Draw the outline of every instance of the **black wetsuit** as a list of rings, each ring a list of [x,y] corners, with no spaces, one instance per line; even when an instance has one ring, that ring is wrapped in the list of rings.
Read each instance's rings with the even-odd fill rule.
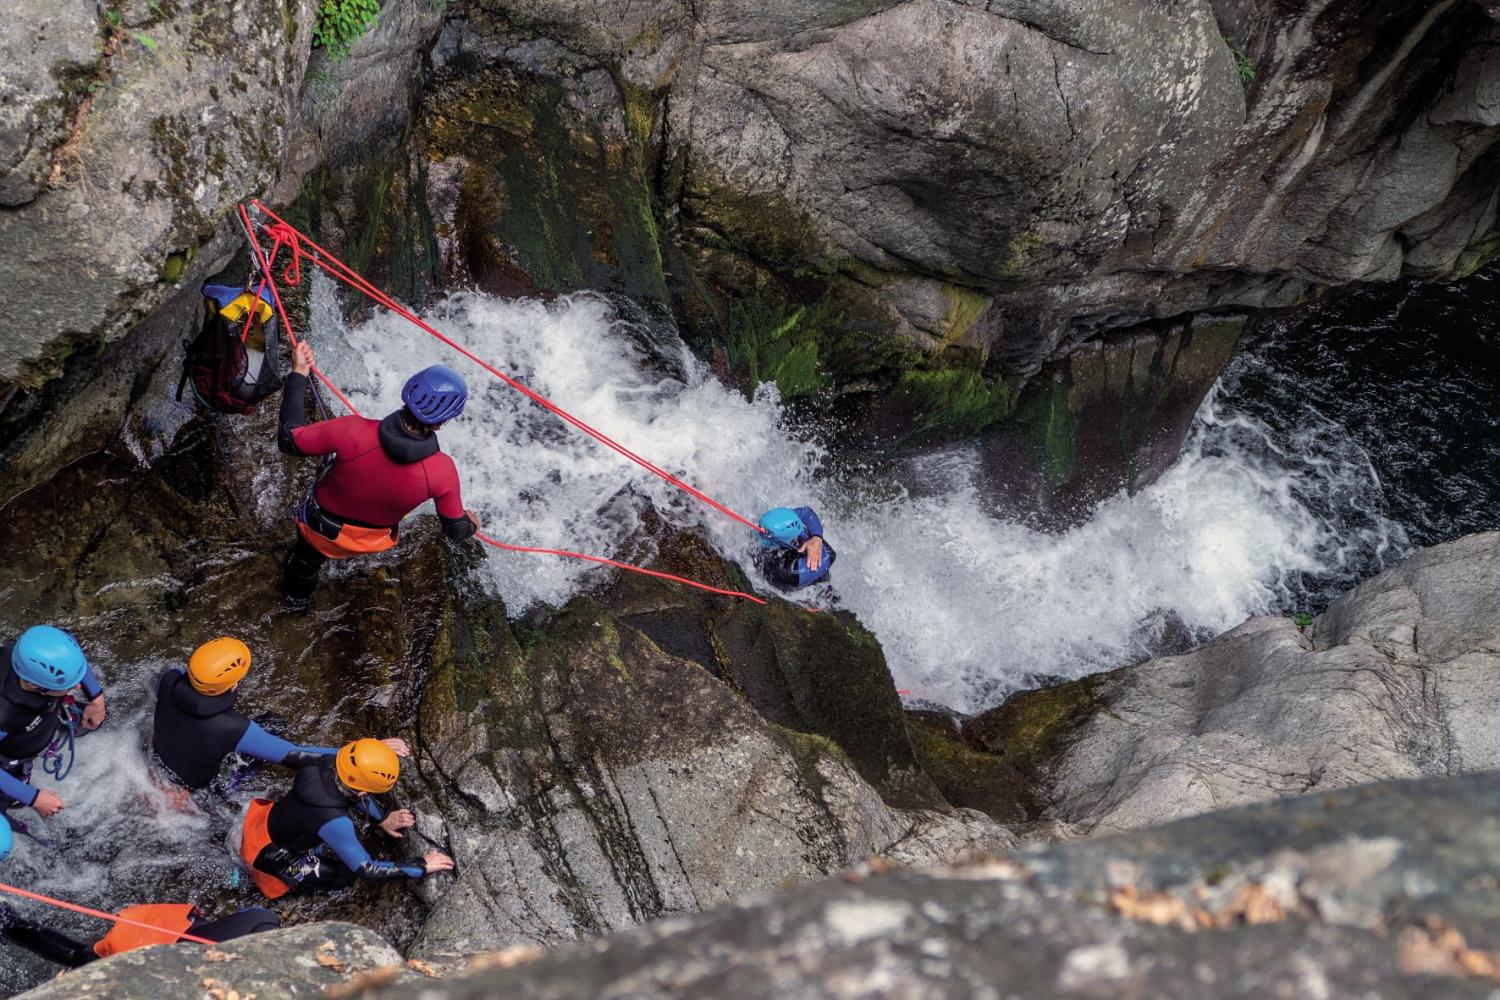
[[[33,760],[49,747],[64,724],[62,712],[67,695],[27,691],[21,687],[19,678],[10,665],[14,643],[0,647],[0,710],[0,770],[5,776],[0,782],[0,810],[32,805],[38,792],[28,784]],[[102,692],[91,669],[86,672],[83,683],[84,693],[90,701]]]
[[[256,857],[254,867],[284,881],[298,891],[333,889],[349,886],[358,877],[373,881],[422,878],[427,872],[422,861],[377,861],[370,856],[357,837],[351,813],[356,810],[378,823],[386,813],[368,796],[355,800],[343,794],[336,781],[335,762],[331,757],[298,769],[292,790],[270,808],[266,829],[271,841]]]
[[[152,747],[158,759],[179,782],[195,791],[207,787],[216,777],[225,758],[235,752],[296,768],[336,752],[336,747],[300,747],[270,734],[242,713],[234,710],[238,692],[230,691],[213,697],[195,690],[180,669],[168,669],[157,680]]]

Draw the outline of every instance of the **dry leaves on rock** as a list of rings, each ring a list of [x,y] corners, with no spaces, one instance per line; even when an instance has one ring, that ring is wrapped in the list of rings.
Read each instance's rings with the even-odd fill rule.
[[[414,958],[407,959],[408,966],[425,976],[436,979],[442,978],[442,974],[427,962]]]
[[[1410,927],[1403,931],[1398,942],[1397,965],[1403,973],[1483,978],[1500,984],[1500,953],[1470,948],[1461,933],[1436,917],[1429,917],[1419,927]]]
[[[319,965],[332,970],[337,973],[342,974],[347,971],[348,967],[346,963],[340,960],[335,953],[335,946],[331,940],[322,943],[315,949],[314,956]]]
[[[473,956],[465,967],[465,974],[494,969],[508,969],[535,961],[546,954],[543,949],[527,945],[514,945],[503,950],[481,953]]]
[[[255,994],[251,993],[242,994],[222,981],[206,977],[202,982],[202,986],[210,1000],[255,1000]]]
[[[359,973],[348,981],[329,988],[323,994],[325,1000],[349,1000],[393,984],[402,974],[404,967],[398,964],[378,967]]]
[[[1112,908],[1123,917],[1159,926],[1173,926],[1185,931],[1193,932],[1205,927],[1213,926],[1213,919],[1202,907],[1190,906],[1179,897],[1163,892],[1156,891],[1141,893],[1132,883],[1116,887],[1111,893],[1109,901]]]
[[[1109,902],[1112,908],[1123,917],[1159,926],[1173,926],[1188,932],[1211,928],[1221,928],[1243,924],[1255,925],[1282,922],[1288,913],[1275,896],[1258,883],[1252,882],[1245,885],[1229,905],[1214,913],[1198,905],[1191,905],[1180,897],[1166,892],[1152,891],[1143,893],[1132,884],[1118,885],[1111,893]]]

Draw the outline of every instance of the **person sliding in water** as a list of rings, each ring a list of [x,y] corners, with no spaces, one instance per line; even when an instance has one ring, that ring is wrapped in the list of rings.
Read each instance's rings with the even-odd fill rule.
[[[0,680],[0,813],[25,805],[33,808],[44,817],[52,817],[65,807],[62,798],[53,791],[36,789],[29,783],[35,758],[46,753],[60,736],[69,737],[78,721],[89,731],[102,724],[106,714],[104,693],[76,640],[68,633],[50,626],[38,625],[27,629],[17,640],[0,650],[0,670],[7,659],[11,667]],[[80,687],[87,706],[79,712],[73,704],[73,691]]]
[[[463,379],[451,369],[437,364],[412,375],[402,390],[403,408],[377,421],[352,414],[302,427],[308,374],[316,364],[312,350],[303,342],[294,352],[293,373],[286,382],[280,411],[279,448],[286,454],[298,456],[336,455],[335,461],[297,512],[298,537],[285,569],[284,590],[289,610],[306,611],[324,561],[387,550],[397,543],[399,521],[427,499],[433,499],[446,537],[457,542],[469,539],[478,529],[477,516],[463,508],[457,471],[451,458],[440,451],[436,430],[462,412],[468,396]]]
[[[191,655],[186,671],[175,667],[162,672],[157,682],[153,732],[153,751],[177,782],[195,791],[210,786],[228,755],[235,753],[295,768],[337,753],[337,748],[299,746],[272,735],[236,709],[237,687],[250,670],[251,652],[241,640],[223,636],[202,645]],[[402,757],[409,753],[406,743],[398,738],[382,741]]]
[[[126,924],[115,924],[103,938],[89,945],[22,916],[7,904],[0,902],[0,936],[44,958],[70,968],[77,968],[96,959],[151,945],[177,943],[183,933],[218,942],[281,927],[277,914],[258,906],[245,908],[230,916],[208,922],[196,907],[189,904],[151,904],[126,907],[117,914],[160,929],[151,930]],[[0,863],[8,858],[14,847],[11,826],[0,816]]]
[[[784,591],[800,589],[825,580],[836,557],[835,550],[824,541],[821,521],[811,508],[801,507],[795,509],[775,508],[765,513],[760,520],[760,548],[756,555],[757,566],[772,585]]]
[[[351,813],[357,813],[375,823],[385,834],[398,839],[416,820],[406,808],[387,813],[369,796],[387,793],[395,784],[400,770],[397,754],[380,740],[364,738],[342,746],[333,759],[325,757],[298,769],[291,792],[278,800],[254,799],[247,811],[242,828],[241,855],[261,893],[273,900],[289,893],[337,889],[352,885],[357,877],[372,881],[415,879],[454,868],[452,858],[439,851],[429,851],[421,860],[375,861],[360,841]]]

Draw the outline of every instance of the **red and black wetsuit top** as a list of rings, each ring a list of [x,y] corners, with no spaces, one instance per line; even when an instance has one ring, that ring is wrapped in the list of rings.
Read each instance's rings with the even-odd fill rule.
[[[335,463],[315,489],[314,500],[324,513],[352,524],[381,528],[394,527],[410,512],[431,498],[448,537],[458,541],[473,535],[475,527],[465,514],[457,471],[451,458],[440,451],[436,433],[416,434],[407,429],[400,410],[379,421],[352,415],[302,426],[307,379],[294,373],[285,383],[278,442],[282,452],[302,456],[335,455]]]

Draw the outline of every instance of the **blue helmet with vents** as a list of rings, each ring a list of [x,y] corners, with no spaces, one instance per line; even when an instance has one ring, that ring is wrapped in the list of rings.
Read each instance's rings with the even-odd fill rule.
[[[12,651],[12,668],[19,678],[45,690],[62,691],[71,689],[82,681],[88,668],[86,657],[75,639],[65,631],[48,625],[38,625],[27,629],[17,640]]]
[[[421,422],[430,426],[438,425],[456,417],[462,412],[468,397],[467,387],[463,379],[456,371],[444,365],[433,365],[414,374],[406,383],[402,392],[402,400],[408,410]]]
[[[763,547],[770,548],[777,546],[795,547],[807,529],[805,524],[799,515],[791,509],[780,507],[767,511],[761,518],[759,524],[763,532],[760,538]]]

